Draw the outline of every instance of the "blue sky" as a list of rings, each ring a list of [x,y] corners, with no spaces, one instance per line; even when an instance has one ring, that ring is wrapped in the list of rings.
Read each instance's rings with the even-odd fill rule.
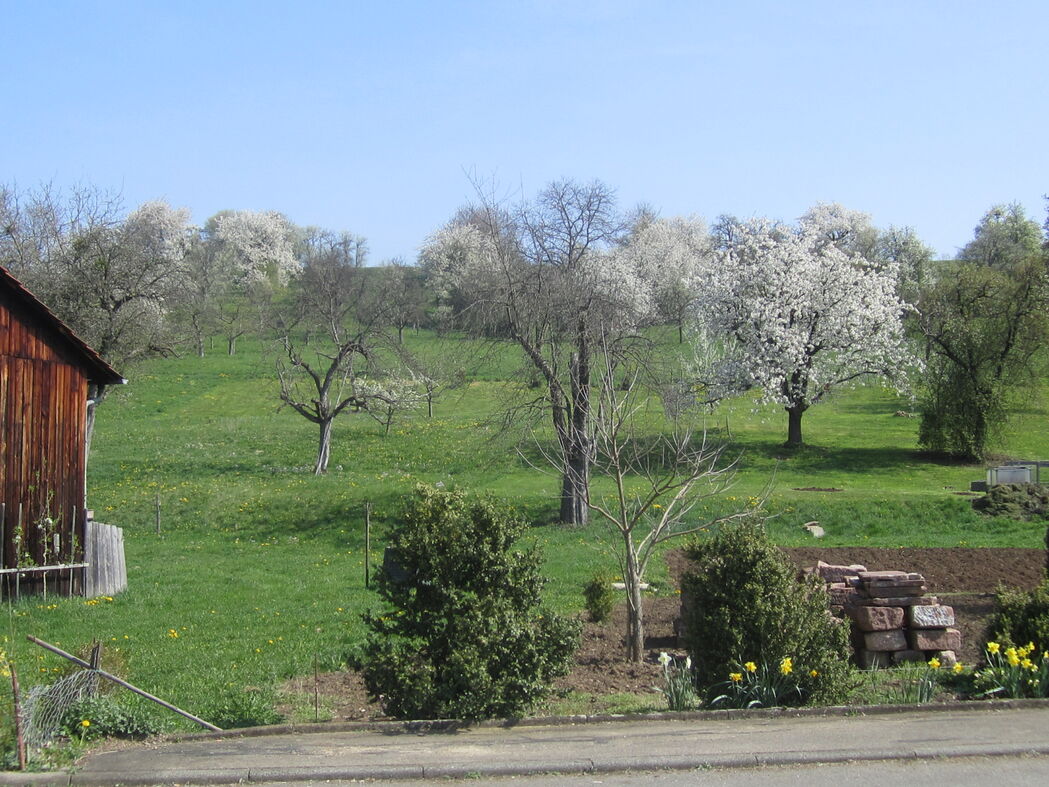
[[[1046,51],[1049,3],[1000,1],[660,2],[656,0],[471,2],[64,2],[0,0],[4,32],[0,49],[0,182],[19,186],[87,184],[121,192],[128,208],[157,197],[191,209],[198,223],[222,208],[280,210],[298,223],[354,232],[368,237],[374,263],[396,255],[412,260],[421,242],[471,196],[469,172],[529,197],[554,178],[600,179],[616,189],[623,208],[645,201],[665,215],[697,213],[711,220],[721,213],[794,219],[816,202],[836,201],[871,214],[877,225],[910,225],[942,256],[953,256],[991,204],[1018,201],[1041,224],[1049,191],[1049,111]]]

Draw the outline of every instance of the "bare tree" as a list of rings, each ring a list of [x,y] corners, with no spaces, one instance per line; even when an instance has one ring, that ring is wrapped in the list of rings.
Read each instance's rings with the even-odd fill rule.
[[[410,327],[417,328],[424,319],[428,297],[423,285],[422,271],[414,266],[406,265],[401,259],[394,259],[377,271],[378,280],[377,284],[381,293],[381,301],[377,301],[382,313],[381,319],[384,324],[396,329],[398,345],[404,343],[404,329]]]
[[[282,402],[319,427],[318,451],[314,469],[315,475],[326,472],[330,458],[333,422],[343,411],[360,412],[378,408],[378,414],[400,406],[399,389],[385,382],[378,360],[378,351],[383,339],[377,326],[373,310],[362,309],[365,296],[365,276],[361,271],[366,255],[365,239],[345,233],[341,235],[314,231],[306,240],[306,252],[301,272],[293,282],[293,293],[288,305],[274,314],[274,325],[278,333],[282,356],[276,363]]]
[[[519,346],[545,387],[545,405],[551,417],[562,466],[560,517],[564,523],[585,524],[589,518],[588,483],[592,455],[590,394],[597,325],[607,332],[614,325],[623,333],[631,332],[650,303],[647,288],[625,258],[615,253],[625,231],[625,221],[616,208],[613,190],[599,182],[584,184],[561,180],[544,188],[534,200],[511,209],[479,187],[479,203],[464,209],[426,244],[422,260],[445,299],[456,304],[461,319],[480,333],[508,337]]]
[[[658,547],[669,540],[692,534],[757,512],[766,495],[756,496],[748,508],[711,519],[694,515],[696,505],[725,491],[733,483],[737,462],[725,460],[725,445],[709,443],[706,432],[681,419],[670,421],[670,429],[653,433],[642,428],[656,420],[648,410],[657,406],[666,411],[652,391],[659,387],[653,377],[653,366],[636,359],[628,368],[617,370],[612,361],[615,355],[606,351],[598,405],[594,421],[594,486],[588,500],[589,507],[609,526],[612,546],[622,569],[627,604],[626,657],[635,662],[642,660],[644,645],[644,615],[641,595],[646,572]]]

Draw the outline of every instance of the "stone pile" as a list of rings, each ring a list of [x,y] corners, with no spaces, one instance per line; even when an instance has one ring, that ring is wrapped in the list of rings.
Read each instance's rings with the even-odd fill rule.
[[[936,656],[944,666],[955,664],[960,646],[960,632],[953,627],[955,620],[953,607],[939,604],[937,597],[925,595],[927,588],[924,577],[918,573],[898,571],[867,571],[863,565],[835,566],[820,562],[814,571],[827,583],[833,612],[851,620],[852,642],[857,663],[863,668],[884,667],[906,662],[927,661]]]

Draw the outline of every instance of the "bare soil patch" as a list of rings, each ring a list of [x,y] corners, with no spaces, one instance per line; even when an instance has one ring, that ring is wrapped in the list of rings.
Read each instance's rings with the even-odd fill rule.
[[[954,608],[963,643],[960,659],[970,664],[981,657],[987,619],[993,610],[994,592],[999,585],[1027,589],[1035,587],[1044,576],[1046,553],[1043,549],[987,548],[902,548],[802,547],[783,550],[800,569],[815,565],[818,560],[834,564],[861,564],[872,570],[899,570],[922,573],[929,583],[929,592]],[[660,651],[677,652],[674,623],[680,605],[676,595],[645,598],[646,658],[643,664],[632,664],[623,660],[623,633],[625,629],[625,607],[619,605],[609,622],[599,625],[585,622],[573,672],[557,682],[556,689],[598,695],[617,693],[651,693],[661,682],[661,669],[656,660]],[[380,708],[369,701],[359,675],[354,672],[320,674],[316,687],[323,706],[332,709],[335,720],[382,719]],[[688,564],[681,551],[671,551],[666,558],[675,587]],[[298,678],[287,686],[302,698],[311,698],[314,690],[313,676]]]

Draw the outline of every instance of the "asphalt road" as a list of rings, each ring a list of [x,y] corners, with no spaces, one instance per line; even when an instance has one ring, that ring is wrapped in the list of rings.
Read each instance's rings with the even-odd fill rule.
[[[440,732],[413,732],[397,726],[373,731],[332,728],[317,731],[232,737],[215,734],[162,745],[143,745],[91,755],[70,775],[68,784],[320,783],[372,779],[401,781],[469,778],[471,783],[505,777],[529,777],[528,784],[544,784],[544,774],[557,774],[556,783],[634,784],[633,778],[677,784],[679,779],[725,785],[752,783],[759,772],[764,784],[792,784],[831,773],[852,774],[857,766],[839,767],[842,763],[864,763],[863,768],[902,768],[915,775],[920,768],[943,767],[962,780],[968,774],[988,776],[1012,767],[1017,777],[1005,783],[1049,783],[1044,777],[1049,751],[1049,704],[1039,701],[1001,705],[970,703],[936,709],[862,713],[847,710],[797,715],[765,712],[587,723],[483,726]],[[945,771],[932,773],[925,783],[962,783]]]

